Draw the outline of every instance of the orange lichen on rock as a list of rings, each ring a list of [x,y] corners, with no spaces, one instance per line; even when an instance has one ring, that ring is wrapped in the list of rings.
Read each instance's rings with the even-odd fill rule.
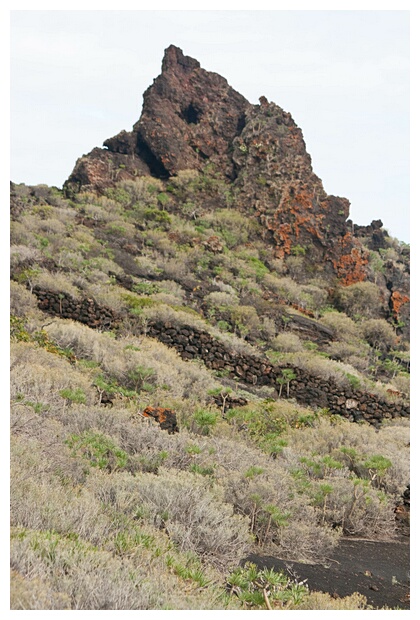
[[[332,263],[340,281],[344,286],[348,286],[366,280],[367,275],[366,270],[366,266],[368,263],[368,256],[359,243],[359,247],[355,247],[355,243],[358,243],[350,232],[347,232],[342,238],[338,245],[341,247],[341,255],[338,260],[332,259]]]
[[[145,417],[152,418],[159,423],[161,430],[167,430],[169,434],[173,434],[179,432],[179,429],[177,423],[176,415],[174,411],[170,409],[159,407],[147,406],[142,413],[142,416]]]
[[[344,286],[348,286],[355,283],[364,281],[366,278],[366,271],[365,267],[368,263],[368,259],[364,258],[357,248],[353,248],[350,253],[351,254],[342,255],[340,259],[336,262],[335,266],[339,279]]]
[[[409,297],[400,293],[399,291],[394,291],[391,295],[391,300],[392,311],[396,320],[400,319],[399,318],[401,307],[409,301]]]
[[[291,236],[292,230],[290,224],[284,223],[286,224],[281,224],[278,228],[273,226],[267,225],[273,231],[275,239],[277,243],[277,247],[275,251],[275,256],[278,258],[282,258],[286,255],[291,254],[292,240]]]

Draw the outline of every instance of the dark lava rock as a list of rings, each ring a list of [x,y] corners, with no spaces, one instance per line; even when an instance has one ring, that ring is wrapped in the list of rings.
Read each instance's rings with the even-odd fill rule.
[[[179,432],[179,429],[177,423],[176,414],[173,410],[165,408],[148,406],[145,409],[142,414],[145,417],[153,418],[157,422],[159,423],[161,429],[168,431],[169,434],[173,434]]]

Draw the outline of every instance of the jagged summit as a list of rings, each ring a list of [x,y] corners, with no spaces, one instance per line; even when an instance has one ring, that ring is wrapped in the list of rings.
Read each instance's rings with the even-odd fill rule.
[[[233,164],[229,150],[235,137],[240,134],[243,127],[245,111],[250,105],[246,99],[232,88],[225,79],[217,74],[202,69],[197,61],[183,54],[179,48],[172,46],[166,50],[162,65],[162,72],[144,94],[143,110],[139,121],[134,125],[133,131],[138,133],[138,146],[141,151],[146,147],[159,162],[162,168],[160,176],[171,176],[184,169],[202,169],[209,160],[225,175],[232,178],[233,174]]]
[[[90,153],[80,158],[65,185],[67,191],[77,191],[82,187],[100,191],[119,180],[147,174],[165,179],[185,169],[201,170],[210,160],[225,176],[233,178],[233,163],[230,152],[233,140],[243,130],[245,110],[250,106],[248,101],[231,87],[224,78],[215,73],[205,71],[195,59],[184,55],[181,49],[172,45],[166,49],[162,64],[162,72],[144,94],[143,109],[140,118],[134,125],[132,133],[124,131],[104,142],[105,149],[96,148]]]
[[[189,56],[185,56],[182,50],[178,47],[174,45],[170,45],[164,52],[164,56],[162,62],[162,73],[173,70],[179,70],[181,67],[185,72],[189,72],[194,69],[200,68],[200,63],[195,59]]]
[[[345,285],[365,280],[368,253],[355,236],[348,220],[350,203],[347,199],[328,195],[323,188],[322,182],[314,173],[301,130],[288,112],[262,96],[258,105],[252,105],[221,76],[203,69],[198,61],[184,54],[180,48],[172,45],[165,50],[161,73],[145,92],[142,113],[131,132],[123,131],[104,142],[104,148],[96,148],[79,159],[64,188],[69,195],[82,189],[102,192],[119,181],[149,175],[165,180],[187,169],[219,176],[231,184],[235,195],[235,207],[253,217],[262,225],[263,238],[274,247],[274,253],[279,257],[290,255],[302,256],[324,274],[336,277]]]

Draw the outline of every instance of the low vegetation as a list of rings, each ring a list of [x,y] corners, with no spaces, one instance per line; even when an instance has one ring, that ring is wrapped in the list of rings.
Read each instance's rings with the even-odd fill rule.
[[[380,427],[347,421],[316,405],[305,408],[290,398],[289,387],[295,377],[292,370],[280,377],[275,389],[230,379],[222,369],[211,369],[197,356],[184,361],[175,349],[150,337],[152,322],[198,328],[237,352],[283,362],[335,381],[338,386],[353,387],[407,402],[409,345],[391,319],[385,317],[380,287],[374,280],[345,287],[312,276],[298,247],[289,261],[274,259],[256,221],[237,210],[229,186],[218,178],[187,171],[166,182],[146,177],[120,184],[102,196],[82,192],[70,201],[54,188],[14,186],[15,199],[22,207],[11,223],[11,608],[19,609],[367,609],[366,599],[356,594],[341,600],[310,591],[281,574],[241,563],[251,551],[297,561],[325,561],[343,535],[392,540],[396,531],[394,510],[409,481],[409,424],[406,418],[385,419]],[[90,298],[114,311],[119,321],[107,328],[93,329],[75,319],[48,315],[37,306],[36,287],[80,300]],[[156,422],[141,415],[146,406],[167,407],[176,413],[179,433],[167,434]],[[400,247],[391,239],[388,260],[398,261]],[[309,321],[310,332],[300,329],[296,316]],[[203,209],[203,196],[212,196]]]

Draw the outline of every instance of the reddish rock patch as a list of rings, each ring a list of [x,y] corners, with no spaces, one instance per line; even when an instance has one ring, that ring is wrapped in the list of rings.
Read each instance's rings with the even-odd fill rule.
[[[176,415],[174,411],[170,409],[159,407],[147,406],[141,414],[145,417],[153,418],[157,422],[159,423],[161,429],[168,431],[169,434],[173,434],[179,432],[179,429],[177,423]]]

